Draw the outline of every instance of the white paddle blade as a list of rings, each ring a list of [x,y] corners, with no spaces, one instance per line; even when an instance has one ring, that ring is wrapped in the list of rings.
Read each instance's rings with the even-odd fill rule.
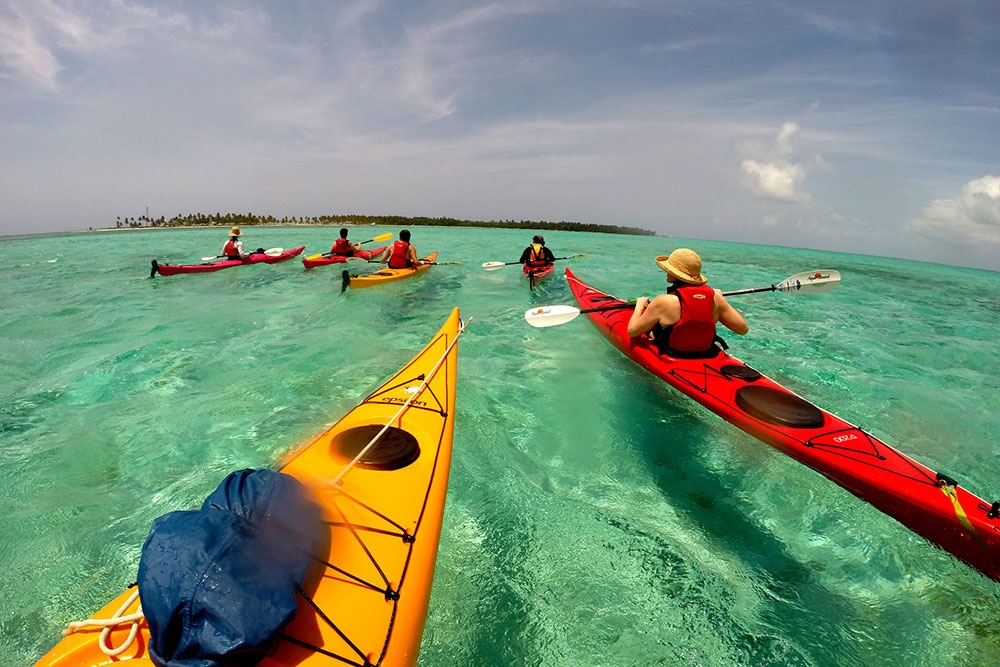
[[[831,291],[839,285],[841,278],[840,273],[835,270],[816,270],[797,274],[786,279],[776,286],[777,291],[809,294],[810,293],[821,293]]]
[[[580,313],[580,309],[567,305],[555,305],[535,308],[526,311],[524,316],[527,323],[532,326],[538,328],[545,328],[560,325],[575,319]]]
[[[496,270],[504,267],[507,263],[496,261],[492,261],[490,262],[486,262],[482,264],[482,268],[488,271]]]
[[[264,254],[271,256],[276,256],[280,255],[284,252],[283,248],[271,248],[264,251]]]

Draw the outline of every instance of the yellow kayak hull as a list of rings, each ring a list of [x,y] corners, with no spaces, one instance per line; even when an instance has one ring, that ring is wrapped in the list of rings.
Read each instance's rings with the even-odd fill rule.
[[[416,267],[399,269],[384,268],[369,274],[355,276],[351,276],[349,286],[352,288],[362,288],[403,279],[414,276],[428,269],[432,263],[436,261],[438,252],[436,251],[419,261],[427,263]]]
[[[457,368],[457,338],[462,328],[457,307],[437,334],[417,356],[322,435],[293,455],[280,469],[311,488],[328,524],[329,533],[303,586],[309,600],[299,596],[299,609],[273,654],[260,663],[264,666],[358,664],[394,666],[416,664],[430,597],[451,462]],[[36,664],[47,667],[114,665],[125,659],[136,665],[152,665],[147,648],[148,629],[144,620],[139,620],[137,636],[127,650],[115,659],[103,653],[99,644],[100,628],[85,628],[68,635]],[[94,618],[109,618],[127,602],[134,586],[97,613]],[[125,643],[130,628],[126,625],[112,630],[106,644],[113,647]],[[139,603],[134,601],[120,613],[133,613]]]

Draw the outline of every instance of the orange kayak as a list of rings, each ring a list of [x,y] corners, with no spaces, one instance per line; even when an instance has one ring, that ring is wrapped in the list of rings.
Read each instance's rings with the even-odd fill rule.
[[[292,456],[280,469],[309,487],[323,511],[329,532],[304,583],[294,620],[286,627],[275,651],[260,664],[273,667],[291,665],[416,665],[431,591],[451,461],[457,367],[457,339],[463,329],[457,307],[436,335],[416,357],[325,432]],[[134,665],[153,665],[148,650],[149,629],[144,617],[112,628],[105,644],[111,647],[128,646],[115,658],[102,651],[99,627],[82,627],[63,639],[36,664],[45,667],[113,665],[125,660]],[[134,586],[93,616],[96,620],[132,614],[139,606]],[[130,643],[127,638],[133,627],[136,635]]]
[[[387,267],[369,274],[361,275],[350,275],[346,270],[344,277],[344,287],[359,288],[385,283],[415,276],[429,268],[436,260],[438,253],[435,251],[426,257],[422,258],[419,265],[411,268],[393,269]]]

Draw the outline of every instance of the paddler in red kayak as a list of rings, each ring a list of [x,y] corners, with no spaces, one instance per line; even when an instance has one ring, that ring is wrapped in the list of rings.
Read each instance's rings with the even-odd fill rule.
[[[347,238],[349,232],[347,228],[341,228],[339,232],[339,236],[332,245],[330,253],[331,256],[354,256],[356,252],[361,250],[361,245],[350,242]]]
[[[245,260],[255,253],[259,254],[265,252],[264,248],[259,248],[254,251],[248,253],[244,251],[241,239],[241,229],[237,226],[233,226],[230,231],[229,239],[224,246],[222,253],[219,257],[224,257],[228,260]]]
[[[551,250],[545,246],[544,236],[539,235],[535,235],[531,244],[523,251],[519,261],[530,269],[539,270],[554,263],[555,258]]]
[[[225,243],[222,254],[226,259],[233,260],[242,260],[248,258],[250,254],[244,252],[241,238],[241,229],[237,226],[233,226],[230,231],[229,240]]]
[[[391,247],[387,250],[381,261],[389,267],[393,269],[408,268],[414,268],[420,264],[416,254],[415,248],[409,243],[410,239],[410,234],[409,230],[404,229],[399,232],[399,240],[395,241]]]
[[[749,327],[743,316],[726,300],[721,291],[707,286],[707,278],[701,274],[702,264],[700,256],[692,250],[680,247],[667,256],[656,256],[656,264],[667,273],[667,279],[671,284],[666,294],[659,295],[650,300],[645,296],[637,298],[634,311],[628,323],[628,334],[632,337],[649,334],[662,354],[674,356],[695,356],[712,353],[716,339],[716,323],[720,322],[738,335],[746,334]]]

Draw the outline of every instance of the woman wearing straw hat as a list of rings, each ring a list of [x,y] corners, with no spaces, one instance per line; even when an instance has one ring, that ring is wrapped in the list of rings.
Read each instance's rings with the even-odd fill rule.
[[[230,231],[229,238],[225,245],[221,254],[230,260],[242,260],[247,258],[250,254],[244,252],[242,242],[240,239],[241,235],[241,229],[237,226],[233,226]]]
[[[702,263],[698,253],[686,248],[678,248],[668,256],[657,256],[656,264],[667,273],[667,279],[671,284],[666,293],[653,298],[639,297],[628,325],[628,334],[633,337],[649,333],[661,352],[672,356],[711,355],[715,353],[716,323],[720,322],[738,335],[745,335],[749,328],[744,318],[725,298],[720,291],[707,286],[707,280],[701,273]]]

